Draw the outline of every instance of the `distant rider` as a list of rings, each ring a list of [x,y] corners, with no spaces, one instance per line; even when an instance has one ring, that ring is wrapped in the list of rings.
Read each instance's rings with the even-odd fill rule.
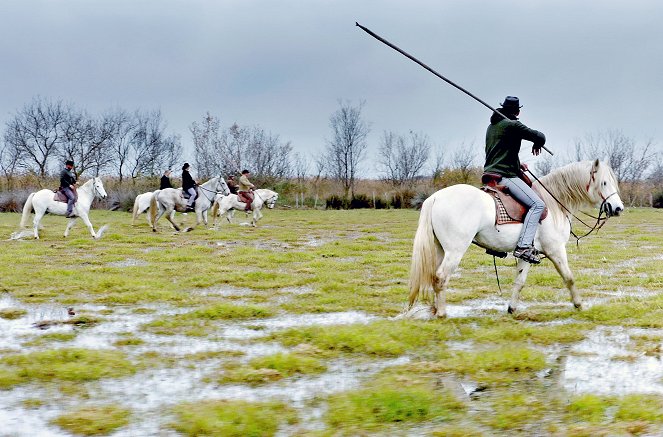
[[[238,184],[235,179],[234,175],[229,175],[226,182],[227,182],[228,187],[231,194],[237,194],[238,192]]]
[[[170,176],[172,172],[170,169],[169,169],[164,172],[164,174],[161,178],[160,183],[160,190],[162,190],[168,188],[173,188],[170,180]]]
[[[254,198],[253,189],[256,187],[249,180],[250,174],[249,170],[242,170],[242,174],[239,179],[238,194],[239,200],[245,203],[247,212],[251,211],[251,206]]]
[[[66,218],[74,218],[73,209],[74,205],[77,200],[76,186],[77,180],[75,172],[73,171],[74,163],[71,159],[65,162],[65,168],[61,171],[60,178],[60,190],[64,193],[67,198],[67,203]]]
[[[189,172],[190,165],[187,163],[185,163],[182,168],[182,189],[189,194],[189,197],[186,210],[189,211],[194,211],[195,200],[197,196],[196,189],[196,183]]]
[[[543,133],[529,128],[517,120],[521,108],[518,97],[507,96],[501,105],[500,112],[507,116],[508,120],[496,113],[492,114],[489,127],[487,128],[485,149],[486,157],[484,172],[495,173],[502,176],[500,183],[506,186],[512,196],[525,205],[528,209],[514,254],[515,257],[533,264],[541,263],[538,252],[534,247],[534,239],[545,204],[538,195],[521,177],[527,168],[525,164],[520,164],[519,155],[522,139],[533,142],[532,151],[533,155],[539,155],[545,142],[545,137]]]

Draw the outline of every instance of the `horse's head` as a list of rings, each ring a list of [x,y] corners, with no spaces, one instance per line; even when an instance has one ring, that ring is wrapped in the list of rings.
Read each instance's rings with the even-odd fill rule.
[[[624,210],[624,206],[619,194],[619,189],[617,180],[613,171],[607,164],[601,162],[597,159],[592,164],[586,189],[589,197],[595,204],[599,205],[600,211],[605,213],[608,217],[613,216],[617,216]]]
[[[214,190],[216,193],[220,193],[224,196],[226,196],[230,194],[230,190],[225,180],[222,176],[219,176]]]
[[[105,199],[107,196],[107,194],[103,185],[102,181],[100,177],[95,177],[93,180],[93,192],[95,196],[101,199]]]
[[[271,191],[270,192],[270,197],[268,197],[265,201],[265,203],[269,209],[273,209],[278,199],[278,193]]]

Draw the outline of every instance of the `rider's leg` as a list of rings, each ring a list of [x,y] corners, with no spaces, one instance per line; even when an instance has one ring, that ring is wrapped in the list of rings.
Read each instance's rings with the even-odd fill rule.
[[[66,216],[69,217],[71,216],[73,212],[73,208],[76,200],[76,197],[73,191],[70,187],[64,187],[62,190],[65,195],[68,199],[67,204]]]
[[[195,188],[190,188],[186,191],[188,192],[190,196],[188,200],[187,207],[188,208],[193,208],[194,203],[196,198],[196,192]]]
[[[540,198],[535,191],[519,178],[503,178],[501,182],[509,189],[509,193],[529,209],[523,221],[523,227],[517,245],[517,249],[526,249],[533,248],[534,239],[539,225],[539,221],[545,208],[545,204]],[[531,255],[535,255],[535,252],[529,251]],[[530,259],[539,258],[529,256]]]

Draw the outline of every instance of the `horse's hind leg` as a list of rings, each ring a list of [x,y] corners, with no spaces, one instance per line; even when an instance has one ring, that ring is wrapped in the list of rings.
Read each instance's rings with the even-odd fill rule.
[[[440,318],[446,317],[446,293],[451,275],[455,272],[462,258],[463,253],[456,253],[447,251],[443,252],[438,248],[438,258],[443,253],[443,259],[436,271],[436,278],[433,287],[435,295],[434,298],[434,306],[433,310],[435,315]]]
[[[175,230],[179,232],[180,230],[180,229],[175,222],[174,217],[174,211],[173,209],[172,213],[169,213],[166,215],[167,219],[172,225],[175,229]]]
[[[514,283],[511,299],[508,306],[508,313],[513,314],[516,310],[519,300],[519,296],[522,289],[524,287],[530,266],[528,262],[518,259],[517,266],[518,273],[517,274]]]
[[[35,239],[39,239],[38,231],[40,227],[40,222],[44,215],[44,212],[39,211],[35,210],[35,215],[33,221],[33,225],[34,237]]]
[[[564,248],[546,253],[546,255],[551,261],[562,278],[566,286],[570,293],[570,296],[575,308],[580,309],[582,306],[580,296],[575,286],[575,283],[573,275],[569,267],[568,262],[567,254]]]

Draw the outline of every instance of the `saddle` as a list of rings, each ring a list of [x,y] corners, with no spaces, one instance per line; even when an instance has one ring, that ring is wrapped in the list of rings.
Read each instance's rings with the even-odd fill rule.
[[[56,201],[65,203],[69,202],[67,197],[64,193],[60,187],[58,190],[54,190],[54,195],[53,200]],[[74,190],[74,194],[77,195],[76,190]]]
[[[496,210],[496,225],[509,224],[515,224],[522,223],[527,211],[527,207],[510,195],[506,186],[498,184],[503,177],[499,174],[487,172],[482,175],[482,182],[483,186],[480,189],[492,196],[495,202]],[[546,218],[548,213],[548,208],[546,207],[541,215],[540,222]],[[534,191],[540,194],[536,188],[532,187]],[[527,184],[532,186],[531,182]]]

